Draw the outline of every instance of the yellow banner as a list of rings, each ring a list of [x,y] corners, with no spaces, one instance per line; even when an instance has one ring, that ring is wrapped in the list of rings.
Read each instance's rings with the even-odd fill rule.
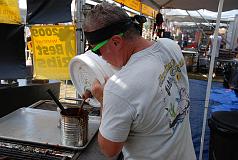
[[[130,8],[139,12],[140,12],[140,6],[141,2],[138,0],[114,0],[114,1],[124,5]]]
[[[20,10],[18,4],[18,0],[0,0],[0,23],[15,24],[19,24],[21,23]]]
[[[142,5],[142,14],[149,16],[154,17],[154,14],[155,10],[147,5],[143,4]]]
[[[134,10],[139,12],[142,11],[142,14],[153,17],[156,17],[154,16],[155,14],[155,10],[149,6],[145,4],[141,3],[141,1],[139,0],[113,0],[116,2],[126,6]],[[139,8],[142,7],[142,9]]]
[[[32,26],[30,30],[31,30],[31,36],[33,46],[34,64],[34,79],[49,79],[66,80],[70,79],[69,72],[69,68],[68,66],[70,61],[76,54],[76,43],[75,26],[71,25],[64,26],[62,25],[55,26]]]

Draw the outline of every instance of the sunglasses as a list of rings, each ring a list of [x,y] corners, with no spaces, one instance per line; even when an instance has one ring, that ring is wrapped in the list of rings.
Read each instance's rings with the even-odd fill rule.
[[[108,40],[105,40],[96,45],[93,49],[91,49],[92,52],[100,56],[101,56],[100,49],[102,47],[109,42],[110,39],[106,39]],[[117,35],[123,36],[123,33],[121,33]]]

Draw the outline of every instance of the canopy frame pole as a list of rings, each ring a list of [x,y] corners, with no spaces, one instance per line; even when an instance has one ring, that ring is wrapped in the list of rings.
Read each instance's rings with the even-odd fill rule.
[[[212,78],[213,71],[215,58],[215,54],[218,43],[217,44],[218,37],[218,33],[220,22],[221,16],[224,0],[220,0],[219,3],[218,9],[218,13],[217,17],[215,30],[214,37],[214,44],[212,49],[210,65],[208,81],[206,93],[205,105],[204,110],[203,122],[202,131],[200,147],[199,160],[202,160],[203,156],[204,140],[206,126],[207,116],[209,101],[211,88]]]
[[[210,26],[214,29],[215,29],[211,23],[205,18],[203,16],[197,9],[196,11],[202,18],[203,19],[210,25],[208,26]]]
[[[186,9],[186,12],[195,24],[202,33],[204,36],[208,38],[207,36],[201,27],[197,24],[195,20]],[[201,23],[200,22],[200,24],[201,24]]]
[[[86,0],[75,0],[76,14],[76,35],[77,39],[76,37],[77,47],[77,55],[79,55],[83,53],[84,53],[85,49],[85,37],[82,29],[82,25],[84,21],[84,12]],[[80,98],[82,97],[78,94],[77,90],[75,91],[76,97],[76,98]]]
[[[77,30],[76,28],[77,42],[77,53],[78,55],[84,53],[85,46],[84,45],[85,38],[84,35],[82,28],[82,24],[84,20],[84,14],[85,0],[76,0],[76,5],[77,11],[76,9],[77,13],[76,15],[77,23],[76,21]]]
[[[208,20],[203,17],[201,13],[197,10],[195,11],[206,21],[209,25],[210,26],[214,29],[215,29],[213,26]],[[224,39],[225,42],[229,44],[230,44],[229,40],[228,42],[227,39]]]

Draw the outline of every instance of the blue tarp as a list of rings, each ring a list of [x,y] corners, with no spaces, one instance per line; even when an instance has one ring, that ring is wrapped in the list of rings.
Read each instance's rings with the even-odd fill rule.
[[[197,158],[199,157],[200,143],[202,129],[205,100],[207,84],[207,81],[195,80],[191,80],[190,78],[189,82],[190,86],[190,97],[191,103],[190,116],[190,120],[192,135],[192,137]],[[209,107],[208,114],[208,119],[210,116],[211,112],[220,111],[227,111],[238,110],[238,98],[234,90],[224,88],[222,83],[217,82],[213,82],[211,91]],[[209,137],[210,131],[208,126],[206,126],[206,130],[204,144],[204,159],[206,160],[208,159]]]
[[[212,89],[210,98],[212,101],[219,102],[221,104],[234,105],[238,105],[238,99],[234,90],[222,88],[215,88],[217,89]],[[229,109],[229,106],[228,107]]]

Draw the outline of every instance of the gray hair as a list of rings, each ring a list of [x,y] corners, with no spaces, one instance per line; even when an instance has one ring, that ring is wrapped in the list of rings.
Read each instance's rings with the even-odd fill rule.
[[[94,8],[87,13],[83,26],[83,30],[88,32],[97,30],[107,26],[115,22],[129,18],[129,16],[123,9],[119,7],[114,4],[111,4],[107,2],[102,2],[94,7]],[[139,36],[139,32],[133,27],[131,27],[124,35],[125,38],[132,38],[137,35],[138,36]]]

